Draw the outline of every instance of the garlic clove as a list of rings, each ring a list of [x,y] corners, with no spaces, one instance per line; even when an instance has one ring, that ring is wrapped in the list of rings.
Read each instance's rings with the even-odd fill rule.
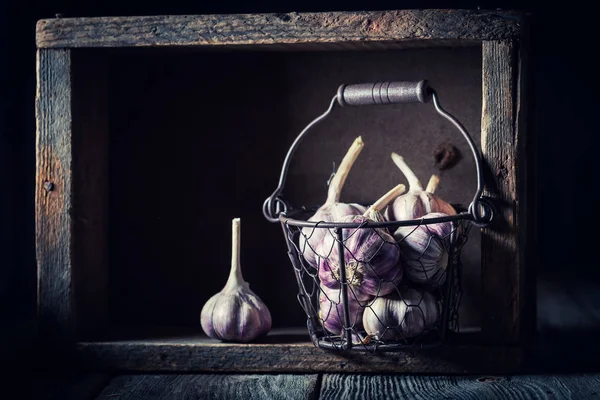
[[[384,297],[377,297],[363,313],[363,326],[368,336],[380,340],[399,340],[417,337],[435,328],[440,319],[441,309],[438,300],[431,293],[403,286],[398,293]]]
[[[264,303],[250,288],[248,283],[244,281],[241,270],[240,257],[240,218],[235,218],[232,222],[232,247],[231,268],[228,280],[224,288],[218,293],[212,296],[204,305],[201,312],[201,327],[209,337],[230,342],[250,342],[270,332],[272,322],[270,311]]]
[[[398,227],[394,233],[394,237],[400,247],[406,277],[415,283],[426,284],[437,287],[444,283],[446,275],[446,271],[449,261],[448,255],[451,243],[451,235],[454,228],[452,222],[442,222],[433,224],[424,224],[417,226],[410,226]],[[425,219],[443,217],[448,215],[441,213],[428,213],[423,218]]]

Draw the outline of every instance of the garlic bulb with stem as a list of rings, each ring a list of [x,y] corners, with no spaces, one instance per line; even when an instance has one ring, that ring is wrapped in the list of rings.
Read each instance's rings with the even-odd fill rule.
[[[364,147],[364,143],[360,135],[354,141],[341,162],[338,169],[329,184],[327,198],[325,202],[308,221],[313,222],[331,222],[336,221],[345,216],[350,215],[359,215],[365,212],[366,207],[356,203],[348,204],[340,202],[340,194],[349,173],[358,156]],[[299,248],[308,264],[316,268],[318,263],[319,256],[316,251],[318,245],[327,233],[327,229],[307,227],[302,229],[299,240]]]
[[[455,215],[456,211],[451,205],[443,200],[438,196],[427,190],[423,190],[423,186],[412,170],[408,166],[403,158],[396,153],[392,153],[391,158],[407,179],[409,184],[409,191],[395,199],[385,211],[386,220],[395,221],[410,220],[420,218],[424,215],[433,212],[441,212],[450,215]],[[436,190],[439,179],[436,175],[432,183],[430,179],[429,189]]]
[[[248,283],[244,281],[241,270],[240,255],[240,218],[233,218],[232,223],[232,244],[231,267],[229,277],[225,286],[222,290],[207,301],[201,311],[201,327],[209,337],[229,342],[250,342],[270,332],[272,322],[270,311],[264,303],[250,288]]]
[[[352,343],[360,343],[361,340],[358,334],[362,329],[362,323],[364,308],[372,297],[370,296],[359,296],[349,288],[347,293],[350,324],[347,328],[345,325],[344,304],[341,289],[330,289],[321,284],[319,294],[319,304],[318,317],[324,328],[329,332],[335,335],[344,335],[346,328],[352,329]]]
[[[407,278],[416,283],[425,284],[438,288],[445,280],[447,267],[449,262],[449,251],[451,244],[451,237],[454,227],[451,221],[428,224],[423,224],[416,226],[402,226],[397,228],[393,235],[400,247],[404,264],[404,271]],[[425,215],[423,219],[446,217],[448,214],[438,213],[430,213]]]
[[[341,284],[340,260],[343,256],[346,280],[349,287],[358,297],[384,295],[393,291],[402,278],[403,273],[398,246],[386,228],[360,228],[341,228],[343,241],[344,254],[340,254],[338,237],[335,229],[326,229],[327,233],[318,248],[319,254],[324,255],[319,261],[319,269],[318,273],[322,284],[331,289],[339,289]],[[380,210],[407,189],[401,183],[388,192],[371,206],[363,215],[350,215],[342,218],[336,222],[345,223],[365,223],[382,220]]]
[[[404,286],[398,292],[384,297],[379,297],[372,301],[365,309],[363,315],[363,326],[367,334],[378,340],[398,340],[416,337],[434,328],[439,321],[441,312],[439,303],[433,294]]]

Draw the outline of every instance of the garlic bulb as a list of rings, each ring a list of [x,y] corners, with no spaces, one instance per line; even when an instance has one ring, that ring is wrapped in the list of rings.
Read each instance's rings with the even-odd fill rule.
[[[345,331],[344,303],[342,298],[341,289],[330,289],[321,284],[319,295],[319,306],[318,315],[321,322],[325,329],[331,333],[337,335],[343,335]],[[357,333],[362,330],[362,323],[364,308],[368,303],[372,296],[360,297],[350,289],[348,291],[348,306],[350,321],[348,328],[353,328],[353,343],[360,343]]]
[[[341,218],[348,215],[361,215],[366,211],[366,207],[356,203],[348,204],[339,202],[340,194],[346,179],[356,159],[362,150],[364,143],[359,135],[354,141],[341,162],[337,171],[329,184],[327,200],[308,221],[315,222],[328,222],[337,221]],[[318,263],[319,256],[316,251],[318,244],[322,241],[324,236],[328,234],[326,229],[308,227],[302,229],[299,241],[299,248],[308,264],[316,268]]]
[[[271,328],[271,315],[268,308],[258,296],[249,288],[249,284],[244,281],[241,270],[240,257],[240,218],[235,218],[232,222],[232,247],[231,268],[228,280],[225,286],[220,292],[209,299],[201,310],[201,327],[209,337],[231,342],[250,342],[268,333]]]
[[[398,247],[393,238],[386,229],[378,228],[343,228],[342,232],[344,251],[343,255],[347,283],[356,296],[362,298],[369,296],[384,295],[393,291],[402,278],[403,273],[401,264],[399,263],[400,255]],[[339,289],[341,285],[341,279],[339,262],[340,258],[337,236],[334,229],[326,229],[327,233],[317,251],[324,256],[319,261],[319,277],[323,285],[331,289]],[[345,223],[367,223],[381,218],[379,211],[392,200],[405,191],[405,186],[401,184],[391,190],[368,209],[364,215],[352,215],[341,218],[338,222]]]
[[[424,190],[421,183],[413,172],[408,166],[402,157],[395,153],[392,153],[392,159],[407,179],[409,184],[409,189],[408,193],[398,197],[386,210],[384,214],[387,220],[393,221],[410,220],[420,218],[424,215],[433,212],[441,212],[450,215],[455,215],[456,212],[452,206],[433,193],[439,181],[436,176],[430,183],[427,188],[433,191]]]
[[[451,221],[431,224],[424,224],[417,226],[410,226],[398,227],[394,233],[394,237],[398,242],[403,257],[404,269],[407,278],[417,283],[429,284],[434,287],[440,286],[445,281],[446,271],[449,261],[448,255],[451,242],[451,234],[453,230],[453,225]],[[425,215],[423,219],[443,217],[448,215],[441,213],[431,213]]]
[[[400,295],[396,294],[385,297],[378,297],[364,310],[363,319],[363,326],[367,334],[379,340],[397,340],[415,337],[430,330],[435,327],[440,317],[440,305],[434,296],[430,293],[402,286],[400,290]]]

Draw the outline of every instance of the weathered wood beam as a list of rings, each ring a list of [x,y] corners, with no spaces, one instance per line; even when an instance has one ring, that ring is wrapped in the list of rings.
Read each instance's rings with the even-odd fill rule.
[[[451,40],[456,42],[509,39],[520,35],[520,15],[513,12],[496,12],[473,10],[398,10],[392,11],[301,13],[176,16],[114,17],[86,18],[64,18],[39,20],[37,26],[37,47],[42,48],[102,47],[174,46],[272,45],[277,44],[316,44],[357,42],[357,47],[364,43],[407,42],[421,41],[425,46],[429,41]]]

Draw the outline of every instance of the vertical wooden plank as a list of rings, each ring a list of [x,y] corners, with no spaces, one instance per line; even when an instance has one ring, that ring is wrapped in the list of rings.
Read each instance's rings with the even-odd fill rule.
[[[72,176],[71,172],[72,162],[71,68],[71,50],[42,50],[37,51],[36,132],[36,179],[35,183],[36,225],[36,254],[38,266],[38,317],[41,339],[46,340],[68,341],[74,337],[74,323],[72,281],[72,239],[71,235],[72,215]]]
[[[518,227],[519,214],[518,187],[524,183],[517,180],[516,164],[518,160],[517,143],[517,102],[518,98],[517,83],[517,42],[510,40],[505,41],[483,41],[482,84],[483,97],[482,102],[481,145],[486,167],[485,175],[486,185],[485,195],[492,198],[497,209],[497,213],[490,226],[482,230],[482,291],[485,295],[482,308],[482,333],[487,343],[517,343],[520,333],[521,281],[521,264]]]
[[[107,324],[108,314],[108,182],[108,83],[107,79],[108,67],[107,56],[103,53],[96,51],[79,50],[72,53],[73,65],[72,72],[73,154],[73,285],[78,339],[91,340],[94,334],[100,334]]]

